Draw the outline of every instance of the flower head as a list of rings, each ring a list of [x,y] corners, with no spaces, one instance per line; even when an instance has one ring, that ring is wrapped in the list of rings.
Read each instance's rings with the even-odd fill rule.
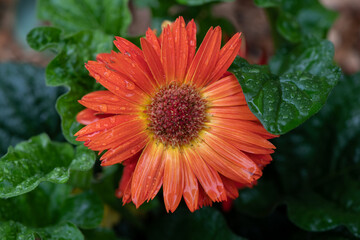
[[[78,141],[84,141],[87,147],[96,151],[105,152],[101,158],[103,166],[121,163],[125,166],[117,194],[126,203],[131,201],[138,207],[145,201],[153,199],[162,187],[166,210],[174,212],[183,197],[189,209],[193,211],[205,205],[236,198],[239,186],[252,186],[262,174],[262,168],[271,161],[271,157],[274,147],[267,139],[275,137],[266,131],[249,109],[237,79],[227,71],[240,49],[241,41],[241,34],[237,32],[221,49],[221,27],[210,28],[196,52],[196,26],[193,20],[186,25],[181,16],[174,23],[165,27],[159,38],[150,28],[146,34],[146,38],[141,39],[141,49],[125,39],[117,37],[114,43],[120,52],[98,54],[97,61],[89,61],[86,66],[92,76],[108,90],[91,92],[78,101],[87,108],[78,114],[77,119],[80,123],[87,125],[76,134]]]

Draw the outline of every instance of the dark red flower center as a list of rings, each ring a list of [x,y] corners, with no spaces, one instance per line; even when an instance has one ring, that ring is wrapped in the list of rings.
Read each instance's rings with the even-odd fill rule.
[[[179,146],[188,144],[197,137],[200,131],[204,126],[206,119],[206,102],[195,88],[189,85],[173,83],[160,89],[156,94],[152,102],[147,109],[147,113],[149,122],[148,127],[154,133],[155,137],[166,145]]]

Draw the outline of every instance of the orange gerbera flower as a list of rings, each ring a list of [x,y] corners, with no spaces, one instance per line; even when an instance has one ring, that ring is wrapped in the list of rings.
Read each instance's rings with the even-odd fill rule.
[[[76,133],[77,141],[85,141],[85,145],[90,149],[101,152],[107,150],[101,157],[103,167],[121,162],[125,166],[117,194],[126,203],[131,201],[138,207],[144,202],[154,198],[162,186],[166,210],[174,212],[183,197],[190,211],[212,203],[236,198],[238,194],[238,186],[252,186],[262,174],[262,168],[270,162],[274,147],[267,139],[275,137],[266,131],[249,109],[237,79],[227,71],[238,52],[241,44],[241,34],[237,32],[221,49],[221,27],[210,28],[196,53],[196,26],[193,20],[186,26],[183,18],[179,17],[174,23],[165,27],[158,38],[150,28],[146,34],[146,38],[141,39],[141,49],[125,39],[117,37],[114,42],[120,53],[115,52],[99,54],[96,61],[89,61],[86,66],[92,76],[108,90],[91,92],[78,101],[87,108],[77,115],[77,121],[87,126]]]

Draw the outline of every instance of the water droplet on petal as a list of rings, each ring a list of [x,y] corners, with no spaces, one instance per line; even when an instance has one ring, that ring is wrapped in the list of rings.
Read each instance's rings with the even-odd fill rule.
[[[130,90],[134,90],[135,89],[135,85],[131,82],[125,81],[125,87]]]
[[[103,112],[107,112],[107,109],[108,111],[107,105],[103,104],[100,105],[100,110]]]
[[[100,75],[98,74],[94,74],[93,76],[97,82],[100,80]]]

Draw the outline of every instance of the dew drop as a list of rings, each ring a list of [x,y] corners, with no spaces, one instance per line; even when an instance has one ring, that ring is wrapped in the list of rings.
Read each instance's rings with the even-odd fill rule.
[[[97,82],[98,81],[100,80],[100,75],[98,74],[94,74],[93,76]]]
[[[125,87],[130,90],[134,90],[135,89],[135,85],[133,83],[126,81],[125,82]]]
[[[100,110],[103,112],[107,112],[108,109],[107,105],[103,104],[100,105]]]

